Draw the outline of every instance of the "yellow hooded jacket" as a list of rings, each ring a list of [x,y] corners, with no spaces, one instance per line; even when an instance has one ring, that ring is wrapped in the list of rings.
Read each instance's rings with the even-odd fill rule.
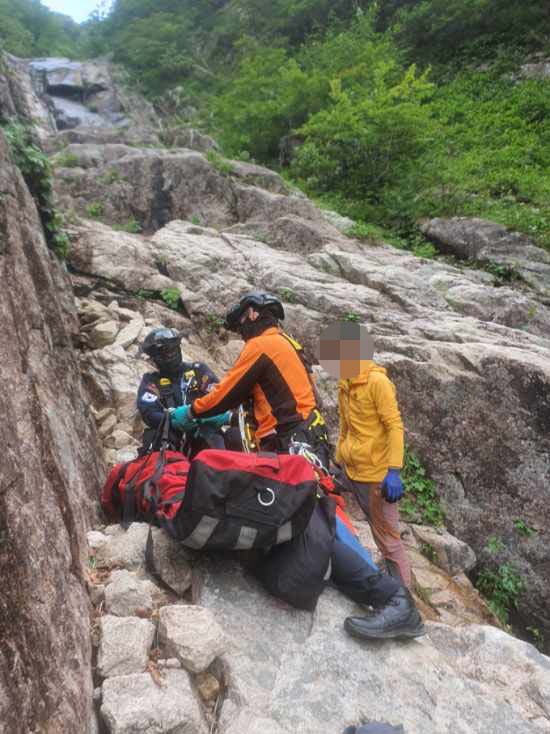
[[[385,477],[389,468],[399,468],[403,467],[404,443],[404,430],[396,398],[396,388],[387,376],[385,369],[367,359],[360,375],[351,379],[340,379],[339,384],[339,402],[340,432],[336,450],[336,461],[343,466],[351,479],[361,482],[381,482]]]

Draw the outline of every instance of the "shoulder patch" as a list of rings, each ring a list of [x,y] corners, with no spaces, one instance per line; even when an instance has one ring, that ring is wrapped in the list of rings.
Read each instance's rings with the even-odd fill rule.
[[[141,399],[143,402],[151,403],[157,401],[158,397],[154,394],[149,392],[146,392],[142,394]]]

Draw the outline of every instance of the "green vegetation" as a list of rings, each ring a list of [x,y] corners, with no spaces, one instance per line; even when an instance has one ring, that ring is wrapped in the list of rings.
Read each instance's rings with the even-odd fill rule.
[[[420,549],[422,554],[432,563],[436,564],[438,559],[437,551],[435,549],[430,543],[422,543]]]
[[[224,175],[228,175],[232,173],[233,167],[231,163],[223,158],[220,154],[213,150],[207,151],[206,157],[210,164],[217,170]]]
[[[77,167],[80,165],[80,161],[78,157],[74,154],[69,152],[62,152],[57,154],[53,160],[54,165],[57,167]]]
[[[476,585],[479,590],[486,598],[489,606],[493,612],[504,625],[508,624],[510,611],[517,608],[518,599],[524,588],[524,582],[517,570],[510,563],[505,563],[495,568],[485,568],[477,575]]]
[[[224,325],[224,318],[215,314],[207,314],[206,319],[206,328],[208,333],[211,334],[215,333],[221,329]]]
[[[545,636],[543,632],[538,627],[526,626],[526,631],[530,633],[532,637],[533,643],[538,650],[544,653],[545,645]]]
[[[487,541],[485,549],[490,555],[495,555],[501,552],[505,549],[505,546],[501,539],[495,536],[490,536]]]
[[[513,524],[518,533],[526,537],[530,537],[536,534],[538,532],[534,528],[530,527],[523,519],[515,519]]]
[[[101,219],[104,215],[104,206],[102,202],[96,201],[92,201],[86,208],[86,212],[88,216],[94,219]]]
[[[441,526],[444,520],[444,513],[440,505],[433,480],[429,479],[425,468],[417,456],[406,447],[405,454],[405,460],[402,475],[406,490],[403,498],[400,503],[400,510],[408,520],[434,526]]]
[[[43,227],[47,244],[61,259],[65,259],[68,253],[70,244],[68,235],[64,230],[64,219],[60,212],[55,208],[52,185],[52,167],[48,158],[40,149],[34,137],[33,129],[17,123],[11,123],[2,128],[13,160],[20,170],[32,196],[36,203]]]
[[[175,288],[169,288],[161,291],[160,295],[162,299],[168,307],[175,311],[179,310],[181,298],[180,294],[179,289]]]
[[[120,231],[137,234],[142,231],[142,227],[140,223],[134,218],[129,218],[126,222],[112,225],[113,229]]]
[[[88,56],[110,52],[127,67],[129,78],[151,97],[168,118],[167,127],[176,134],[179,126],[197,125],[218,138],[226,156],[284,166],[299,188],[357,222],[350,236],[376,240],[379,236],[422,257],[435,257],[436,248],[418,235],[417,223],[420,218],[438,216],[482,216],[523,232],[550,250],[550,81],[519,78],[517,69],[535,53],[550,54],[550,14],[542,0],[383,0],[201,0],[114,0],[108,14],[94,13],[82,27],[48,10],[37,0],[0,0],[0,42],[14,54]],[[231,173],[231,164],[219,153],[211,152],[208,160],[224,175]],[[516,275],[489,264],[500,283]]]
[[[7,51],[17,56],[25,57],[56,56],[60,57],[73,56],[77,53],[78,41],[81,31],[80,27],[68,16],[52,12],[38,0],[0,0],[0,45]]]
[[[279,291],[280,297],[285,301],[289,303],[297,303],[297,297],[295,293],[292,289],[286,287],[282,287]]]
[[[126,181],[126,179],[115,169],[110,169],[98,179],[102,184],[109,185],[119,182]]]
[[[353,322],[357,323],[361,321],[361,317],[357,314],[354,312],[346,312],[343,317],[343,321]]]

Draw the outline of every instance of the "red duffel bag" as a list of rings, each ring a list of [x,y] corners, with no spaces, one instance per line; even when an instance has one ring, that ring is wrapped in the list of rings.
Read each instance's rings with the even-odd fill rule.
[[[165,449],[147,454],[129,462],[118,464],[111,470],[101,493],[101,504],[106,514],[110,519],[120,521],[125,528],[133,521],[142,521],[160,523],[163,518],[168,519],[173,518],[179,510],[185,493],[189,471],[190,463],[186,456],[179,452]]]
[[[162,518],[162,527],[174,538],[189,548],[215,550],[247,550],[253,548],[264,548],[288,541],[303,531],[307,525],[317,501],[318,485],[314,469],[304,457],[283,454],[245,453],[213,449],[208,449],[199,453],[191,463],[184,502],[172,516]]]

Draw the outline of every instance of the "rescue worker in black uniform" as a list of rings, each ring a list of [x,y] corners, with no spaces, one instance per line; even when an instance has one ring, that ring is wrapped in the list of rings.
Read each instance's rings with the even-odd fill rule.
[[[219,380],[215,374],[204,362],[184,362],[180,348],[181,335],[173,329],[159,328],[152,330],[146,337],[139,351],[148,356],[158,370],[144,374],[138,389],[137,404],[141,416],[147,427],[144,432],[142,451],[158,448],[159,428],[163,420],[166,409],[171,410],[183,405],[189,404],[194,400],[206,395]],[[224,437],[220,430],[224,424],[229,423],[231,413],[224,413],[203,421],[186,432],[175,429],[172,425],[170,436],[170,443],[174,449],[182,451],[191,458],[203,448],[225,448]]]

